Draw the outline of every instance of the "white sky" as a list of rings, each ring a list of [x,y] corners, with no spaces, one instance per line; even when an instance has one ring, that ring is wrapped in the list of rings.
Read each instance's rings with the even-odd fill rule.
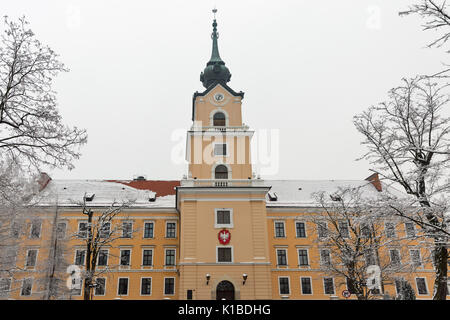
[[[219,51],[233,75],[228,85],[236,91],[244,90],[243,119],[253,129],[279,129],[279,171],[263,179],[362,179],[370,175],[370,165],[365,161],[354,161],[365,152],[352,122],[354,115],[385,99],[390,88],[400,84],[401,78],[441,71],[443,63],[449,60],[443,49],[429,49],[425,47],[434,37],[433,32],[421,32],[421,21],[418,17],[399,17],[398,12],[407,8],[412,0],[338,0],[306,1],[298,0],[266,1],[232,0],[108,1],[15,0],[2,3],[1,14],[16,18],[25,14],[39,40],[55,50],[71,72],[59,76],[55,84],[61,113],[65,123],[88,129],[89,139],[73,171],[52,170],[50,176],[61,179],[130,179],[137,174],[146,175],[148,179],[180,179],[187,170],[187,164],[175,164],[171,159],[172,148],[178,143],[170,140],[174,131],[186,130],[191,126],[192,96],[195,91],[204,91],[199,76],[211,55],[212,9],[215,4],[218,9]]]

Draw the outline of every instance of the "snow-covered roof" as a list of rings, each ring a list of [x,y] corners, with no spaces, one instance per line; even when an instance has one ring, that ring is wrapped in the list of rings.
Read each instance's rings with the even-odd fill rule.
[[[85,195],[90,196],[94,195],[91,201],[87,202],[88,205],[93,207],[98,206],[109,206],[115,202],[119,204],[123,202],[133,201],[131,207],[160,208],[175,208],[175,190],[172,195],[158,196],[157,190],[143,190],[134,188],[122,183],[99,180],[51,180],[44,189],[40,193],[37,200],[39,205],[44,206],[52,206],[57,204],[59,206],[74,206],[82,202]],[[153,197],[154,201],[149,201]],[[156,199],[154,198],[156,193]]]
[[[324,192],[329,195],[333,195],[340,189],[354,189],[356,188],[361,191],[363,196],[367,198],[376,198],[379,194],[379,192],[371,182],[366,180],[265,180],[266,185],[271,186],[270,194],[267,198],[267,205],[273,207],[295,207],[316,206],[317,204],[312,195],[314,192]],[[400,196],[402,193],[395,189],[387,186],[386,184],[382,183],[383,190],[389,189],[389,193]],[[276,201],[269,201],[272,196],[276,196]]]

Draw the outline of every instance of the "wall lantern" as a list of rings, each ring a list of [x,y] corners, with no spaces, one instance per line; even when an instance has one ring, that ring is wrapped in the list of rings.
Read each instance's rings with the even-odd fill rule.
[[[210,278],[210,274],[206,274],[206,285],[210,284],[209,283]]]
[[[247,279],[248,275],[246,274],[241,275],[243,276],[243,284],[244,286]]]

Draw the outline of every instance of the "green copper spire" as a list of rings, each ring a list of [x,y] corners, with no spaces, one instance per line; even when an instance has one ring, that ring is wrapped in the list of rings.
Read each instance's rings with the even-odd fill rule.
[[[231,75],[228,69],[225,65],[225,62],[221,58],[219,54],[218,45],[218,40],[219,34],[217,31],[217,22],[215,18],[215,14],[217,11],[217,9],[213,9],[214,16],[213,25],[212,23],[213,28],[212,39],[213,40],[212,47],[212,52],[211,57],[206,67],[200,76],[200,79],[206,89],[213,83],[218,81],[228,83],[226,82],[230,81]]]

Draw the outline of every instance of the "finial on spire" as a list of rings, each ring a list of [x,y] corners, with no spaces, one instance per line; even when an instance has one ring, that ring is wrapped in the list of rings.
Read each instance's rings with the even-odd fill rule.
[[[217,10],[215,6],[214,9],[212,11],[214,15],[214,21],[216,18],[216,14],[218,10]]]

